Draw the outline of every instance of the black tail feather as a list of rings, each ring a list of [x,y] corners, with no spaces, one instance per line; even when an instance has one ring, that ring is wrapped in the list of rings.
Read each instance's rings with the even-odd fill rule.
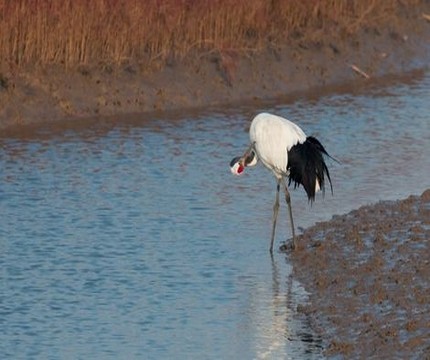
[[[287,170],[289,173],[289,185],[294,182],[294,187],[301,185],[303,186],[307,194],[309,200],[313,201],[315,197],[316,182],[318,181],[320,189],[325,193],[325,178],[326,176],[330,184],[331,192],[333,193],[332,184],[328,168],[324,160],[324,156],[329,157],[336,161],[327,152],[321,143],[316,138],[309,136],[303,144],[298,143],[288,151],[288,163]]]
[[[326,156],[338,163],[340,163],[340,161],[328,154],[328,153],[320,142],[319,140],[312,136],[308,136],[306,140],[312,143]]]

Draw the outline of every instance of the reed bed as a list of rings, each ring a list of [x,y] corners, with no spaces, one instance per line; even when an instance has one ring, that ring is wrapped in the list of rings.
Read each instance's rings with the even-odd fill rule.
[[[270,44],[284,43],[290,39],[303,37],[330,27],[346,34],[355,32],[363,25],[394,14],[401,6],[416,3],[417,0],[270,0],[78,0],[0,0],[0,41],[1,63],[22,66],[28,64],[60,64],[69,67],[80,64],[91,64],[98,63],[121,64],[132,61],[139,62],[164,62],[170,59],[182,59],[191,53],[228,50],[241,51],[258,50]]]

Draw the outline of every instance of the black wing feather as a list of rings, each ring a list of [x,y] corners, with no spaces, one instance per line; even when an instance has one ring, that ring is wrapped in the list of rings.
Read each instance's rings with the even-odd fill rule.
[[[315,189],[317,179],[323,194],[325,191],[325,178],[326,176],[330,184],[331,192],[333,192],[332,183],[328,169],[323,156],[331,157],[320,142],[315,137],[309,136],[304,143],[294,145],[288,152],[288,161],[287,170],[289,174],[289,185],[294,182],[294,187],[302,185],[306,192],[309,200],[312,201],[315,199]]]

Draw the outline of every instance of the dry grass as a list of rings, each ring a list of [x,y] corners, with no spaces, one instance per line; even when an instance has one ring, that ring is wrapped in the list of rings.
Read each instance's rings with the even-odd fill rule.
[[[320,0],[144,0],[0,0],[0,41],[1,63],[18,66],[29,64],[62,64],[67,67],[79,64],[92,64],[97,63],[120,64],[130,61],[145,63],[153,61],[164,62],[169,59],[180,59],[193,52],[258,50],[270,43],[283,43],[293,37],[302,37],[330,27],[345,33],[356,32],[361,26],[393,14],[399,7],[415,3],[419,0]]]

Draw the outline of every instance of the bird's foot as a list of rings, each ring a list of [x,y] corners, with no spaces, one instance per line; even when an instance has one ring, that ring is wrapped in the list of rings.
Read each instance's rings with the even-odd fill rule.
[[[292,252],[296,250],[296,245],[294,241],[286,241],[286,242],[282,244],[279,248],[280,251],[283,252],[287,253]]]

